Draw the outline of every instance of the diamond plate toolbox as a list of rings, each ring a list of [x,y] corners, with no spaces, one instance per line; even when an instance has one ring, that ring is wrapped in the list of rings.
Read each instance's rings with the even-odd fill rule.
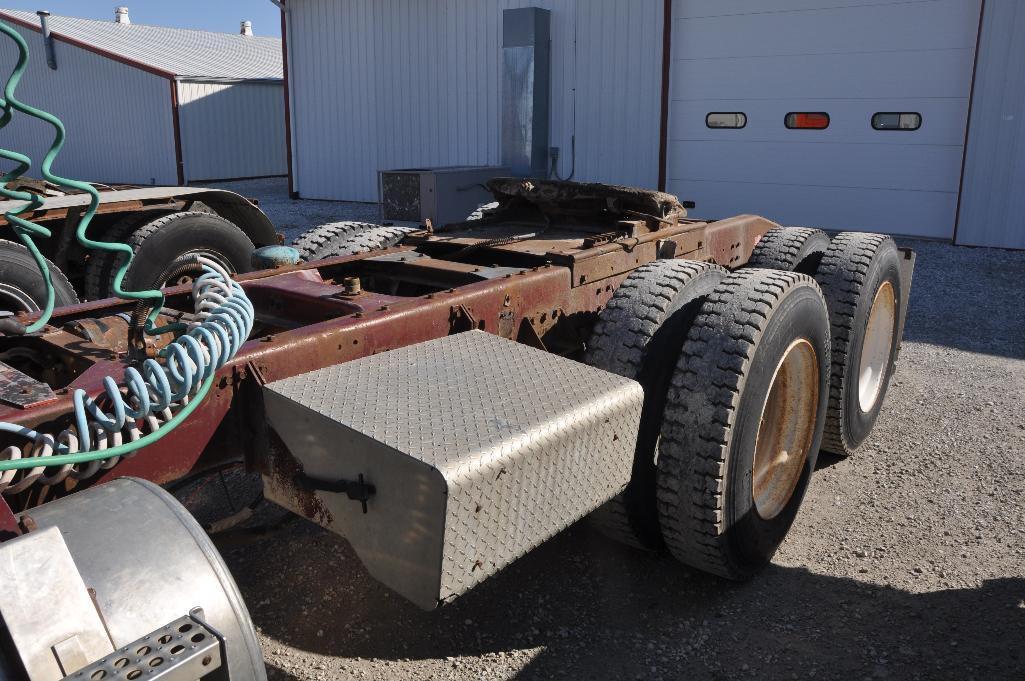
[[[398,349],[269,384],[264,388],[269,421],[307,477],[320,481],[363,480],[375,488],[365,508],[342,492],[315,491],[317,512],[310,513],[310,493],[301,490],[293,475],[264,474],[266,496],[346,537],[373,576],[427,610],[460,595],[615,496],[629,481],[643,399],[642,387],[634,381],[486,333],[473,331]]]

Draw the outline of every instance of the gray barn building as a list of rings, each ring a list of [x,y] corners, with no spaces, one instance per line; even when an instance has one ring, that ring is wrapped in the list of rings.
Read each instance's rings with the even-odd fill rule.
[[[47,16],[55,64],[49,67],[39,17],[34,12],[1,9],[0,19],[20,32],[29,44],[31,61],[17,91],[19,99],[57,115],[67,126],[68,140],[53,169],[60,174],[89,181],[112,183],[168,184],[286,174],[286,162],[282,56],[280,39],[124,23],[128,14],[120,13],[121,20],[107,22],[60,16]],[[25,153],[38,162],[52,138],[52,127],[26,116],[17,116],[1,133],[3,146]],[[0,41],[0,63],[6,72],[13,68],[17,53],[15,44],[5,36]]]
[[[502,10],[531,7],[547,10],[551,64],[544,76],[551,98],[546,110],[537,112],[548,146],[559,148],[558,160],[545,159],[559,176],[662,188],[696,202],[695,216],[714,218],[743,212],[760,213],[782,223],[919,236],[979,245],[1025,248],[1025,68],[1025,4],[1017,0],[445,0],[287,0],[285,6],[291,190],[302,197],[377,201],[377,171],[396,168],[502,164],[503,113],[512,107],[501,92],[514,64]]]

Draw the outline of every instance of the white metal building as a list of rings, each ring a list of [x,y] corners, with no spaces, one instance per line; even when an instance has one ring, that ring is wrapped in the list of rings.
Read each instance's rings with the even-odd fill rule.
[[[654,186],[658,179],[659,117],[662,47],[662,0],[433,0],[427,3],[408,0],[288,0],[287,37],[291,107],[293,189],[303,197],[377,201],[377,170],[424,166],[499,165],[500,157],[502,9],[540,5],[552,10],[551,140],[565,150],[562,174],[571,173],[571,136],[576,135],[576,178]]]
[[[30,65],[16,93],[21,100],[59,116],[68,128],[67,143],[53,169],[60,174],[99,183],[181,184],[206,180],[285,175],[287,171],[281,40],[273,38],[51,16],[47,17],[56,68],[48,66],[46,47],[37,13],[0,9],[0,19],[18,30],[30,45]],[[40,160],[52,137],[52,127],[26,116],[17,115],[1,133],[3,145]],[[0,36],[0,66],[8,74],[18,53],[11,39]]]
[[[921,236],[979,245],[1025,247],[1023,200],[1025,120],[1025,3],[1015,0],[479,0],[286,0],[292,187],[299,197],[377,201],[376,171],[404,167],[500,164],[503,9],[529,6],[551,9],[551,146],[560,147],[559,174],[577,179],[660,187],[698,203],[694,215],[712,218],[744,212],[759,213],[783,223]]]

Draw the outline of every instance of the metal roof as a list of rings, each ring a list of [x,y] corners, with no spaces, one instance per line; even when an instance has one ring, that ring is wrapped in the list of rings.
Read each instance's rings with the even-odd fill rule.
[[[281,40],[276,38],[137,24],[120,24],[115,22],[51,15],[48,20],[51,32],[59,41],[64,38],[85,48],[103,53],[181,78],[230,80],[283,79]],[[0,19],[9,18],[20,24],[39,30],[39,18],[35,12],[0,8]]]

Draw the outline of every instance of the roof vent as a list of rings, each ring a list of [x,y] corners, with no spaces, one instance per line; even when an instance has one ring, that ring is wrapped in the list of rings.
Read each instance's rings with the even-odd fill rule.
[[[253,36],[252,22],[248,20],[241,21],[240,34],[246,36]]]
[[[128,11],[128,7],[123,6],[119,6],[114,9],[115,15],[115,22],[119,24],[123,24],[127,25],[131,23]]]
[[[57,70],[57,65],[53,38],[49,29],[48,20],[51,12],[44,10],[38,10],[37,14],[39,18],[41,32],[44,43],[47,63],[50,69]]]

